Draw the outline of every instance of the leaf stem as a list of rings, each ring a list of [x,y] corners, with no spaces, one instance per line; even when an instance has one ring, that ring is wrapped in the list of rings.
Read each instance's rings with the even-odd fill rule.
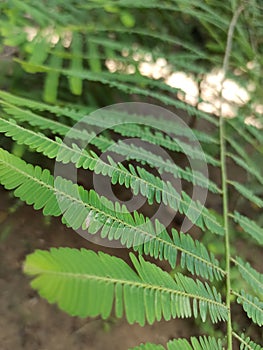
[[[223,200],[223,211],[225,234],[225,238],[226,272],[226,305],[229,311],[228,313],[227,328],[227,350],[233,350],[232,337],[232,330],[231,307],[231,290],[230,267],[231,262],[230,249],[229,225],[228,210],[229,212],[228,203],[228,187],[227,180],[226,157],[225,127],[224,119],[222,111],[222,99],[223,87],[228,69],[229,65],[229,62],[232,46],[234,30],[238,19],[243,9],[243,4],[237,8],[234,14],[230,23],[227,36],[227,40],[226,47],[222,69],[222,73],[220,93],[220,101],[219,114],[220,118],[219,122],[220,134],[220,149],[221,171],[222,184]]]
[[[249,350],[253,350],[255,348],[253,348],[243,339],[237,334],[234,332],[232,333],[235,338],[239,341],[241,345],[245,345],[245,348]]]

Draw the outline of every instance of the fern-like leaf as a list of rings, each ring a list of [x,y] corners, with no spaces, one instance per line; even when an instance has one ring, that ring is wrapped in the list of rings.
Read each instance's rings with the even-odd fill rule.
[[[240,225],[244,231],[248,234],[254,239],[261,245],[263,245],[263,229],[256,224],[256,222],[242,215],[236,211],[235,210],[233,217],[234,221]]]
[[[140,162],[149,164],[152,167],[157,167],[160,172],[165,171],[172,174],[176,178],[181,178],[194,184],[208,189],[215,193],[220,193],[220,190],[213,181],[206,178],[201,172],[197,171],[192,172],[189,168],[183,169],[173,163],[140,147],[133,145],[127,145],[120,140],[116,143],[112,140],[107,139],[101,135],[96,137],[92,137],[92,133],[84,130],[78,130],[72,129],[68,126],[59,122],[48,119],[27,110],[18,108],[19,105],[34,106],[41,110],[47,106],[43,104],[34,102],[30,103],[24,99],[19,98],[8,95],[4,92],[0,92],[0,96],[3,96],[7,101],[2,101],[3,108],[7,113],[12,115],[16,120],[25,121],[33,126],[37,126],[42,130],[50,130],[54,133],[63,136],[67,134],[73,139],[90,140],[89,142],[97,147],[102,151],[106,151],[109,147],[112,152],[126,156],[126,159],[135,159]],[[173,145],[171,145],[168,138],[164,139],[159,132],[159,137],[165,142],[155,140],[155,135],[148,130],[147,132],[138,126],[138,130],[135,134],[129,123],[125,130],[129,131],[128,135],[139,137],[151,143],[158,142],[163,146],[175,151],[183,151],[181,140],[178,146],[177,142],[170,139]],[[103,127],[109,123],[106,119],[99,122],[100,118],[92,118],[91,115],[88,119],[89,125]],[[188,150],[188,155],[194,159],[204,159],[203,155],[199,152],[194,152],[193,149],[189,150],[189,146],[185,145],[184,151]],[[58,112],[58,107],[49,107],[49,110],[60,114],[62,112],[67,113],[67,109],[62,109]],[[18,106],[11,105],[9,99]],[[70,112],[69,115],[74,116],[74,112]],[[118,126],[113,130],[118,132]],[[108,127],[112,126],[110,122]],[[75,120],[79,120],[78,116]],[[211,162],[215,162],[214,158]]]
[[[101,114],[99,119],[90,114],[88,119],[84,120],[85,123],[89,125],[105,128],[105,126],[110,128],[120,122],[127,122],[135,124],[142,124],[151,125],[156,128],[177,136],[184,137],[192,141],[199,140],[197,141],[212,144],[218,144],[218,138],[201,131],[193,129],[190,133],[188,128],[181,125],[176,125],[176,129],[174,126],[174,122],[168,119],[164,120],[150,116],[144,117],[146,116],[141,115],[121,113],[116,110],[113,114],[109,109],[106,114]],[[0,90],[0,96],[4,101],[19,107],[26,107],[38,111],[46,111],[52,113],[57,116],[64,116],[76,122],[78,122],[83,119],[83,115],[86,115],[95,110],[98,109],[98,106],[91,107],[87,106],[83,106],[83,110],[70,109],[66,107],[44,103],[38,101],[17,96]],[[76,105],[74,105],[75,109]]]
[[[156,132],[151,131],[149,127],[142,127],[139,125],[130,123],[126,123],[126,125],[118,125],[113,128],[114,131],[124,136],[135,137],[139,137],[143,140],[156,145],[159,145],[172,151],[181,152],[185,153],[190,159],[197,160],[206,161],[210,164],[215,166],[220,165],[219,161],[213,157],[197,148],[190,145],[176,138],[173,138],[167,135],[163,135],[160,131]],[[30,124],[38,127],[44,129],[45,127],[62,135],[66,135],[66,130],[68,131],[71,129],[66,125],[43,117],[26,109],[22,109],[5,101],[0,101],[4,110],[11,115],[17,120],[30,122]],[[111,122],[93,123],[91,117],[86,119],[86,124],[100,126],[104,128],[107,127],[107,123],[112,126]],[[78,139],[77,134],[76,135],[72,133],[71,138]],[[48,122],[52,122],[50,126],[48,126]],[[83,136],[79,136],[79,139],[83,139]]]
[[[260,208],[262,208],[263,206],[263,200],[252,192],[252,191],[243,185],[235,181],[228,181],[228,183],[232,185],[242,196],[246,198],[250,201],[256,205]]]
[[[251,266],[248,262],[244,262],[240,257],[236,257],[236,259],[231,259],[238,268],[240,273],[246,282],[254,289],[260,294],[263,295],[263,274],[260,273],[253,268]]]
[[[156,132],[151,131],[149,127],[144,127],[143,129],[140,125],[128,123],[125,125],[119,125],[114,128],[114,131],[119,132],[122,136],[131,137],[138,137],[143,140],[156,145],[159,145],[172,151],[182,152],[191,158],[194,159],[205,161],[210,164],[216,166],[220,165],[220,162],[216,159],[208,154],[196,148],[190,147],[192,146],[182,141],[178,141],[176,138],[174,139],[168,135],[164,135],[159,131],[154,131]]]
[[[122,260],[100,252],[98,255],[93,251],[59,248],[48,251],[37,251],[27,257],[24,269],[26,273],[37,277],[32,281],[32,287],[39,291],[40,295],[52,303],[57,302],[60,308],[72,315],[77,315],[83,317],[90,316],[94,317],[100,315],[105,319],[109,316],[115,303],[115,313],[117,317],[122,317],[124,311],[129,324],[137,322],[142,326],[146,321],[151,324],[156,320],[163,318],[167,320],[177,317],[196,317],[200,314],[201,319],[205,321],[208,312],[213,322],[226,319],[228,314],[227,308],[222,302],[221,296],[214,288],[210,288],[208,284],[193,280],[180,274],[175,274],[174,279],[168,274],[155,265],[145,261],[140,255],[138,260],[132,253],[130,256],[136,272],[132,269]]]
[[[234,154],[230,153],[228,153],[228,155],[236,164],[244,169],[249,174],[254,178],[255,177],[258,181],[259,183],[263,185],[263,176],[258,168],[255,164],[250,161],[248,162],[242,158]]]
[[[47,138],[40,134],[37,134],[17,126],[14,122],[2,120],[0,122],[3,127],[3,131],[8,135],[12,136],[16,140],[29,145],[38,151],[43,153],[51,158],[57,157],[57,160],[66,163],[73,161],[78,167],[82,167],[86,169],[94,170],[98,174],[110,176],[112,184],[121,184],[131,188],[136,196],[139,193],[148,199],[151,205],[155,199],[158,203],[163,203],[170,206],[174,210],[185,214],[194,223],[202,228],[205,226],[212,232],[222,235],[224,234],[223,228],[213,213],[196,201],[192,201],[190,197],[184,192],[179,194],[169,181],[165,182],[142,168],[138,167],[134,168],[130,163],[128,170],[120,163],[116,163],[108,156],[108,164],[102,160],[93,152],[82,151],[79,147],[75,145],[71,148],[63,144],[59,137],[54,141]],[[79,132],[84,138],[86,134],[81,131],[75,130],[71,133],[74,135]]]
[[[89,192],[67,180],[60,177],[54,178],[47,169],[42,170],[39,166],[35,167],[0,149],[0,182],[8,189],[13,189],[15,195],[28,204],[33,205],[35,209],[43,209],[44,215],[58,216],[63,214],[63,220],[74,229],[82,228],[91,234],[95,234],[101,230],[101,237],[119,241],[128,248],[132,247],[137,251],[162,259],[168,260],[172,267],[176,265],[177,251],[181,251],[181,265],[201,276],[212,280],[214,278],[219,279],[223,277],[225,273],[213,255],[209,253],[203,244],[192,239],[189,235],[179,234],[173,229],[173,240],[169,235],[167,231],[159,221],[155,220],[155,227],[148,218],[144,218],[142,214],[135,212],[133,217],[125,206],[120,207],[118,203],[114,204],[104,197],[99,197],[93,190]],[[58,206],[58,197],[60,201]]]
[[[81,140],[86,141],[95,137],[95,132],[88,132],[87,130],[73,129],[67,125],[54,120],[48,119],[34,113],[29,110],[21,109],[6,102],[0,101],[3,105],[3,109],[9,114],[11,115],[17,120],[21,122],[28,122],[31,126],[37,127],[41,130],[50,130],[55,133],[61,135],[67,135],[69,132],[69,137],[74,140]]]
[[[195,338],[197,337],[191,337],[190,341],[187,340],[182,338],[173,340],[168,342],[167,345],[167,350],[223,350],[222,342],[219,338],[218,340],[213,337],[208,337],[202,336],[204,337]],[[144,344],[140,344],[142,345],[132,348],[132,350],[165,350],[165,348],[161,345],[159,345],[148,343]]]
[[[240,335],[236,334],[238,333],[233,332],[233,336],[239,341],[240,345],[240,350],[263,350],[263,348],[261,345],[257,344],[253,341],[247,336],[243,333]]]
[[[181,167],[171,161],[142,148],[137,146],[133,144],[127,144],[119,139],[116,143],[112,140],[107,139],[102,136],[98,136],[92,143],[98,147],[101,151],[105,151],[109,148],[111,152],[125,156],[126,160],[133,159],[143,164],[148,164],[153,168],[157,168],[160,173],[166,172],[172,174],[174,178],[178,178],[183,179],[195,185],[199,185],[200,187],[207,188],[214,193],[220,193],[221,191],[215,183],[209,179],[204,176],[201,172],[197,171],[193,171],[189,168],[182,169]]]
[[[144,89],[131,83],[119,81],[121,76],[117,74],[111,74],[107,72],[96,73],[91,71],[86,70],[78,71],[75,70],[54,68],[50,65],[37,65],[18,59],[15,60],[21,64],[24,69],[35,69],[35,71],[41,72],[61,74],[67,77],[72,77],[79,78],[94,82],[98,82],[105,85],[115,88],[125,93],[136,94],[143,96],[148,96],[153,98],[167,105],[173,106],[181,109],[186,111],[190,115],[194,115],[200,117],[202,117],[213,124],[217,124],[216,120],[208,114],[201,111],[192,106],[186,104],[173,98],[169,97],[166,93],[156,92],[150,89]],[[131,76],[126,75],[128,81]]]
[[[233,294],[237,296],[237,302],[242,305],[243,308],[249,318],[251,318],[254,323],[260,325],[258,326],[263,326],[263,302],[258,299],[258,298],[251,295],[247,293],[243,290],[239,293],[233,291]]]
[[[27,122],[33,126],[37,126],[42,130],[48,129],[63,136],[70,132],[71,139],[76,139],[85,140],[89,139],[91,144],[93,144],[103,151],[110,147],[111,151],[118,153],[137,160],[146,162],[152,166],[160,166],[160,171],[164,166],[166,171],[174,174],[178,177],[194,183],[203,187],[209,187],[210,190],[216,193],[220,191],[216,185],[210,180],[204,177],[201,172],[195,171],[193,175],[189,169],[184,170],[172,163],[157,156],[146,150],[142,153],[140,148],[134,145],[127,150],[127,145],[120,141],[116,143],[112,140],[105,139],[102,135],[95,138],[89,137],[91,133],[84,130],[83,131],[72,129],[66,125],[59,122],[47,119],[28,110],[17,107],[21,104],[24,105],[24,99],[15,98],[11,97],[11,100],[17,104],[18,106],[13,105],[6,101],[0,100],[4,110],[18,120]],[[206,157],[213,165],[218,164],[218,161],[211,157],[207,154],[205,155],[197,149],[194,149],[181,141],[174,140],[168,136],[164,137],[161,133],[155,134],[148,129],[142,129],[139,125],[129,124],[124,126],[124,131],[120,126],[113,127],[113,130],[126,136],[141,137],[141,139],[154,144],[155,143],[174,151],[180,152],[184,152],[192,159],[204,160]],[[87,121],[88,125],[103,127],[107,126],[112,127],[111,121],[106,120],[97,121],[104,118],[93,118],[90,115]],[[0,96],[6,97],[6,93],[0,92]],[[52,107],[51,111],[55,110],[57,114],[57,107]],[[43,104],[39,104],[37,108],[42,109]],[[69,115],[74,116],[74,112],[70,112]],[[30,102],[25,104],[30,107]],[[68,110],[61,110],[66,113]],[[9,100],[10,96],[8,95],[7,100]],[[79,120],[79,116],[75,119]],[[32,106],[35,106],[35,101]],[[107,114],[110,120],[110,115]]]

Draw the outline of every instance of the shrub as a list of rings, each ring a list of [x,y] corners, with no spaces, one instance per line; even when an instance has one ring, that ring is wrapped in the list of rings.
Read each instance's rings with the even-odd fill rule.
[[[260,100],[262,87],[260,35],[262,31],[260,5],[255,1],[241,3],[212,1],[115,1],[63,2],[59,0],[42,2],[14,0],[2,3],[1,23],[3,58],[9,68],[3,78],[0,100],[1,105],[0,130],[6,137],[1,141],[0,158],[0,182],[8,190],[13,190],[15,196],[46,215],[61,216],[63,223],[87,236],[97,234],[130,249],[130,264],[116,257],[83,249],[53,248],[48,251],[38,250],[26,257],[24,271],[33,277],[32,286],[43,297],[71,315],[108,318],[113,311],[117,318],[125,316],[129,323],[150,324],[163,318],[190,317],[222,324],[226,334],[219,340],[212,333],[198,338],[172,340],[167,345],[168,349],[232,349],[234,337],[240,343],[240,349],[263,349],[241,331],[231,314],[233,306],[239,303],[255,328],[263,325],[263,276],[249,263],[252,252],[235,252],[235,240],[239,237],[255,246],[262,246],[263,234],[258,207],[262,209],[262,120]],[[67,177],[67,171],[54,173],[43,166],[45,158],[56,159],[56,164],[73,164],[76,172],[81,168],[109,178],[113,186],[119,185],[146,199],[149,207],[134,211],[98,193],[97,189],[85,188]],[[181,120],[161,116],[169,112],[155,105],[156,115],[146,115],[116,108],[97,109],[121,101],[154,103],[180,115]],[[172,71],[182,71],[195,82],[199,90],[195,100],[191,100],[183,90],[167,85]],[[147,216],[159,203],[169,212],[180,213],[185,226],[177,228],[174,221],[166,225],[165,219],[151,220]],[[189,194],[197,188],[223,204],[216,212]],[[225,89],[228,82],[236,89],[247,87],[244,101],[232,100]],[[207,100],[204,86],[210,72],[216,72],[212,79],[217,79],[213,99]],[[221,181],[206,178],[203,167],[207,163],[212,174],[221,174]],[[142,344],[137,349],[163,349],[162,345]],[[158,267],[158,260],[165,260],[171,269],[170,273]],[[165,148],[167,156],[154,153],[155,146]],[[139,145],[134,141],[127,145],[125,138],[141,139],[144,143]],[[33,166],[32,151],[41,155]],[[144,67],[152,68],[152,76],[145,76]],[[12,46],[12,60],[3,53]],[[174,183],[178,178],[183,184],[181,192]],[[14,150],[14,145],[19,145],[21,157]],[[237,268],[242,282],[235,280]],[[203,233],[198,240],[197,228]],[[102,157],[110,149],[110,156]],[[167,173],[174,180],[167,180]],[[218,249],[222,242],[225,249]],[[245,181],[239,181],[242,173]]]

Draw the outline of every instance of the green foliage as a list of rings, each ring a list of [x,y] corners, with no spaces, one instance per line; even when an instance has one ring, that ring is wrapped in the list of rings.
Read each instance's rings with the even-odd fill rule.
[[[211,337],[200,337],[198,338],[192,337],[190,342],[185,339],[179,339],[168,342],[166,348],[161,345],[152,344],[150,343],[142,344],[132,349],[134,350],[166,350],[164,349],[171,350],[223,350],[222,343],[221,341]],[[235,338],[237,338],[240,342],[240,350],[262,350],[262,347],[254,342],[248,337],[245,337],[243,333],[241,336],[234,334]]]
[[[44,215],[57,216],[63,214],[63,218],[73,229],[86,228],[91,234],[95,234],[101,229],[101,237],[107,237],[111,240],[120,240],[122,244],[135,249],[142,253],[151,255],[156,258],[167,259],[173,268],[177,258],[177,252],[181,251],[181,265],[186,266],[189,271],[205,278],[215,278],[220,279],[225,272],[219,267],[219,263],[213,254],[209,254],[203,243],[193,240],[190,235],[180,235],[173,228],[171,238],[163,225],[157,219],[154,227],[149,219],[136,211],[131,215],[126,207],[110,201],[103,197],[98,196],[93,190],[87,191],[68,180],[58,177],[54,178],[47,169],[42,170],[39,166],[34,167],[3,150],[0,150],[1,155],[0,168],[2,183],[7,189],[15,189],[14,194],[28,204],[34,205],[34,209],[43,209]],[[60,201],[58,205],[57,197]],[[87,227],[87,217],[89,222]]]
[[[254,221],[242,215],[237,212],[234,212],[233,219],[234,217],[235,222],[237,222],[247,234],[248,234],[254,239],[261,245],[262,245],[263,241],[262,242],[263,236],[263,229],[257,225]]]
[[[251,295],[242,290],[241,290],[240,294],[236,293],[235,294],[238,298],[237,297],[237,302],[242,305],[247,314],[249,318],[251,318],[253,322],[261,326],[263,325],[263,303],[259,301],[258,297],[254,297]]]
[[[150,324],[163,318],[195,318],[226,330],[226,336],[218,339],[209,335],[169,341],[166,345],[140,344],[136,349],[201,350],[233,349],[233,340],[238,341],[240,349],[259,350],[263,347],[251,340],[249,334],[242,334],[230,311],[238,303],[253,325],[254,334],[260,334],[259,327],[263,325],[263,272],[255,270],[252,252],[235,251],[237,240],[259,248],[263,243],[263,231],[258,218],[263,205],[263,175],[262,160],[263,146],[261,105],[262,89],[262,8],[257,0],[244,1],[152,0],[147,1],[127,0],[110,1],[10,0],[0,3],[0,59],[5,63],[0,71],[0,131],[2,135],[0,153],[0,183],[17,197],[46,216],[61,216],[62,223],[89,236],[97,234],[135,252],[130,254],[130,264],[102,252],[62,248],[33,252],[26,257],[24,271],[32,277],[32,286],[46,299],[71,315],[108,318],[113,313],[118,318],[125,317],[129,323]],[[48,167],[52,160],[85,171],[100,175],[114,187],[119,187],[145,199],[149,209],[141,208],[135,211],[100,194],[85,183],[81,186],[63,176],[53,176]],[[177,113],[185,123],[179,124],[159,116],[117,111],[95,112],[98,108],[120,102],[137,101],[157,104]],[[196,83],[199,90],[196,102],[188,102],[185,91],[167,84],[167,78],[174,72],[184,72]],[[180,215],[193,225],[188,233],[173,222],[167,226],[162,218],[150,220],[150,212],[162,204],[167,212]],[[223,87],[230,80],[249,92],[248,101],[229,103]],[[218,87],[214,87],[212,103],[202,91],[207,75],[219,71],[222,77]],[[209,195],[209,200],[206,206],[190,195],[194,187]],[[235,118],[224,118],[224,103],[234,105]],[[160,260],[165,260],[172,271],[168,273],[158,266]],[[207,179],[201,164],[208,164],[210,173],[217,175]],[[141,139],[141,145],[124,143],[126,138]],[[146,76],[142,68],[146,64],[152,65],[152,72]],[[158,62],[165,60],[165,69],[158,75]],[[155,153],[155,146],[161,147],[169,157]],[[179,192],[173,181],[184,184]],[[213,107],[210,113],[205,112],[204,104]],[[253,124],[249,125],[247,116],[252,116]],[[238,274],[242,282],[233,281]],[[212,205],[214,197],[220,205]],[[82,127],[71,127],[80,122]],[[5,54],[10,47],[15,50]],[[205,233],[205,240],[198,233]],[[203,148],[196,146],[197,140]],[[82,146],[88,141],[88,148]],[[152,262],[146,260],[150,255]]]
[[[242,259],[238,257],[237,260],[233,259],[233,261],[237,266],[240,272],[240,273],[246,282],[251,286],[261,295],[263,294],[263,274],[260,273],[251,267],[251,265],[247,262],[245,263]]]
[[[262,347],[258,344],[257,344],[248,337],[247,338],[243,332],[240,336],[238,334],[234,333],[234,337],[239,340],[240,344],[240,350],[262,350]]]
[[[200,338],[191,337],[191,341],[190,342],[185,339],[178,339],[171,341],[170,340],[167,344],[167,349],[170,350],[223,350],[222,343],[221,341],[211,337],[198,337]],[[143,344],[137,347],[133,348],[135,350],[162,350],[166,349],[162,346],[148,343],[147,344]]]
[[[109,317],[114,303],[116,317],[123,317],[123,310],[129,323],[137,322],[141,325],[145,325],[145,319],[150,324],[162,317],[166,320],[177,317],[197,317],[199,313],[204,322],[208,312],[213,322],[227,319],[227,308],[222,302],[221,296],[218,292],[200,281],[196,281],[179,273],[172,277],[155,265],[147,262],[140,255],[138,260],[133,254],[129,255],[135,268],[136,273],[121,259],[102,253],[97,254],[92,251],[61,248],[59,249],[51,249],[50,252],[38,251],[27,257],[24,268],[26,273],[39,276],[32,283],[33,288],[39,290],[41,296],[45,297],[51,303],[57,302],[62,309],[73,315],[84,317],[90,316],[94,317],[100,315],[104,318]]]

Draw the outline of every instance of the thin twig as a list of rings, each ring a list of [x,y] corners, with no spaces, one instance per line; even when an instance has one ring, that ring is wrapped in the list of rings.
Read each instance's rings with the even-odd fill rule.
[[[222,96],[223,88],[229,66],[230,54],[231,54],[233,39],[234,30],[238,19],[244,8],[242,4],[235,12],[229,26],[226,47],[222,69],[223,72],[222,75],[220,93],[220,106],[219,110],[220,122],[220,147],[221,171],[222,181],[223,203],[223,211],[225,234],[226,272],[227,272],[226,279],[226,305],[228,309],[227,334],[227,340],[228,350],[233,350],[232,339],[232,330],[231,307],[231,290],[230,267],[231,262],[230,259],[230,242],[229,225],[228,210],[229,212],[228,203],[228,187],[227,180],[226,157],[225,130],[224,119],[222,111],[222,104],[223,100]]]

